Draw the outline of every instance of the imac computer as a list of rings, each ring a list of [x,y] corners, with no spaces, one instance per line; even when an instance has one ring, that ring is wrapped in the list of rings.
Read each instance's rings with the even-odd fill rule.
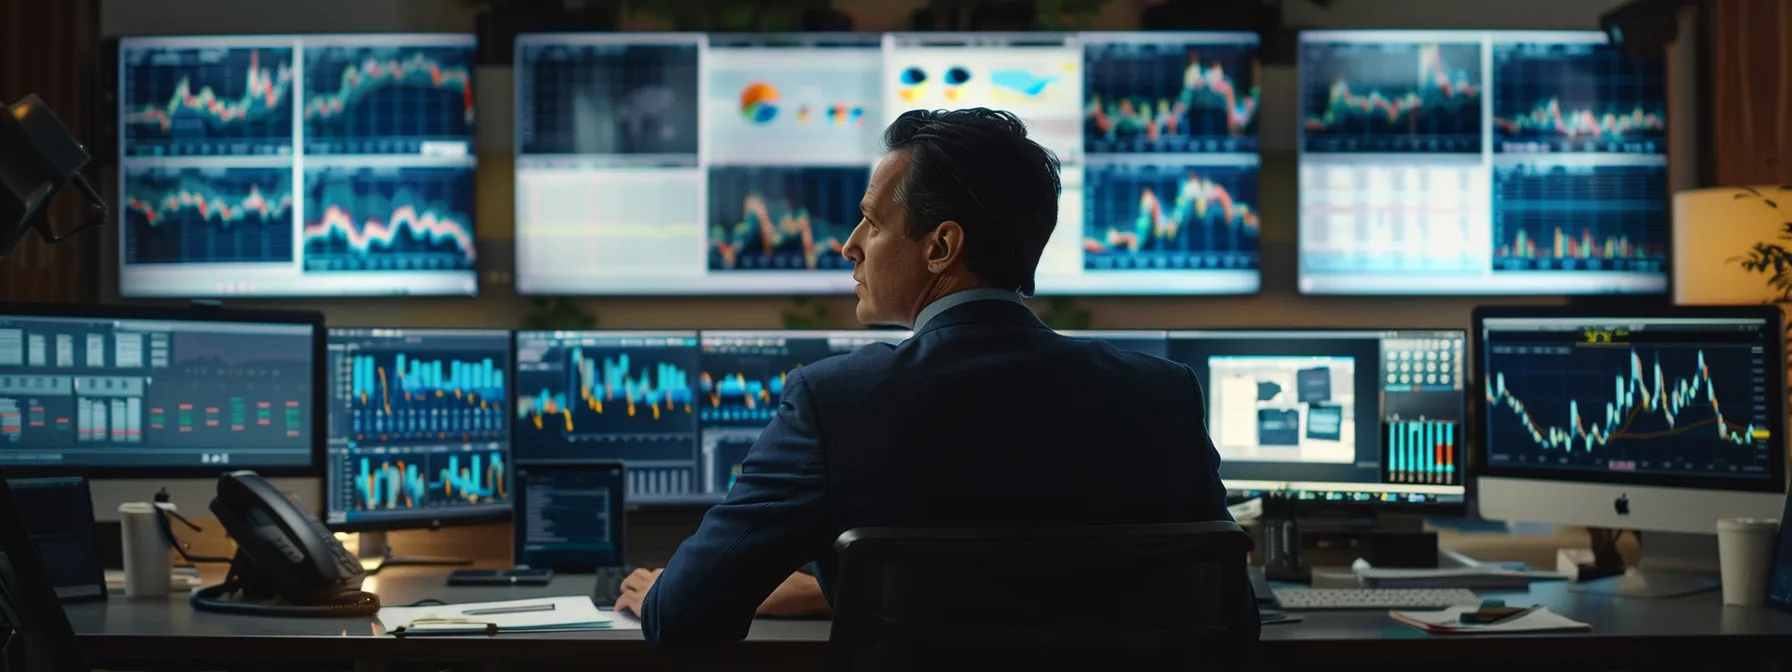
[[[1450,510],[1464,507],[1466,456],[1463,440],[1465,423],[1464,372],[1465,333],[1458,329],[1394,330],[1246,330],[1170,331],[1169,358],[1191,367],[1204,388],[1208,431],[1222,459],[1221,474],[1230,490],[1280,493],[1306,508],[1362,506],[1368,510]]]
[[[1730,517],[1778,518],[1785,494],[1785,367],[1780,310],[1771,306],[1746,307],[1615,310],[1576,308],[1479,308],[1474,315],[1473,379],[1479,406],[1478,505],[1483,518],[1639,530],[1642,560],[1622,577],[1582,585],[1593,591],[1640,596],[1670,596],[1716,587],[1716,520]]]
[[[511,515],[509,381],[511,377],[511,333],[507,330],[336,328],[329,331],[328,441],[325,483],[326,523],[336,530],[359,531],[360,556],[369,564],[465,564],[455,559],[393,556],[385,531],[504,521]]]
[[[324,318],[316,311],[239,310],[204,306],[187,308],[28,304],[0,304],[0,465],[11,477],[81,475],[92,479],[96,515],[113,521],[118,503],[147,500],[165,486],[179,509],[202,515],[216,488],[210,479],[227,471],[247,469],[269,477],[314,477],[322,454],[324,410],[317,402],[323,388]],[[313,483],[275,481],[283,490],[316,493]]]

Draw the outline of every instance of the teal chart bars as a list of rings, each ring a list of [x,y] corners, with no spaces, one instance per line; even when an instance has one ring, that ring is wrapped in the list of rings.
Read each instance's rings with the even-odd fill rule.
[[[120,43],[121,211],[119,256],[121,292],[128,297],[402,295],[471,295],[477,292],[475,206],[473,35],[340,35],[123,38]]]
[[[1532,294],[1663,293],[1667,210],[1665,79],[1662,63],[1625,59],[1601,32],[1523,31],[1314,31],[1300,36],[1300,291],[1321,294]]]
[[[698,337],[696,331],[523,331],[516,334],[517,363],[516,458],[519,464],[589,460],[623,460],[629,469],[629,500],[652,505],[704,500],[704,486],[701,482],[697,451],[698,421]]]
[[[489,518],[508,514],[511,494],[510,332],[504,330],[341,328],[329,332],[330,374],[328,460],[326,476],[327,523],[364,530],[424,526],[443,521]]]

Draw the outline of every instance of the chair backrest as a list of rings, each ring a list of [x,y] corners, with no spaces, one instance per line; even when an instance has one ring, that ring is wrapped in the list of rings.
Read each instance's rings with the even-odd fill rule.
[[[1227,669],[1250,663],[1259,627],[1245,563],[1252,541],[1238,525],[1228,522],[1115,526],[1000,528],[861,528],[848,531],[835,542],[840,558],[828,668],[838,670],[910,669],[975,660],[1002,663],[1097,664],[1103,669],[1124,669],[1133,662],[1145,669]]]
[[[87,670],[79,645],[53,588],[36,547],[19,516],[23,515],[13,500],[4,475],[0,473],[0,672],[74,672]]]

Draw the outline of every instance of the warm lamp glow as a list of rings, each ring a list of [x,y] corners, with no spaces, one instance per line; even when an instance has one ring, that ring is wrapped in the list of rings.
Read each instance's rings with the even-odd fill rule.
[[[1674,195],[1673,228],[1673,280],[1674,300],[1677,305],[1729,305],[1777,302],[1780,293],[1769,285],[1770,274],[1746,271],[1740,263],[1756,243],[1767,242],[1792,246],[1792,240],[1781,239],[1783,222],[1792,221],[1792,191],[1783,192],[1775,185],[1752,187],[1768,200],[1781,204],[1777,210],[1742,187],[1722,187],[1681,191]]]

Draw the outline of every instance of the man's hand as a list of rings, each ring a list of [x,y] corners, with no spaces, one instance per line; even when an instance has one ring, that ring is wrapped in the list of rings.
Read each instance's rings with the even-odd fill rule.
[[[638,568],[621,582],[620,596],[614,606],[615,610],[620,611],[627,610],[632,613],[638,618],[644,616],[643,602],[649,590],[661,574],[664,569],[652,569]]]
[[[799,572],[788,576],[762,604],[757,611],[757,616],[792,617],[825,616],[831,613],[828,602],[823,594],[815,577]]]

